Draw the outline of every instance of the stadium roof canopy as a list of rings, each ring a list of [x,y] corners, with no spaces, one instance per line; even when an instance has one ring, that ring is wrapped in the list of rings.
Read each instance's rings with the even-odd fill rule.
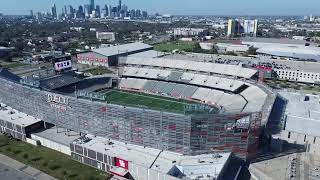
[[[21,82],[20,81],[21,78],[18,76],[14,74],[7,70],[8,69],[2,68],[0,66],[0,77],[4,78],[5,79],[17,82]]]
[[[288,101],[286,112],[287,117],[286,120],[286,124],[285,129],[289,131],[296,132],[301,134],[305,134],[307,135],[320,137],[320,132],[318,128],[319,126],[320,128],[320,103],[319,105],[320,97],[317,95],[304,94],[296,93],[284,92],[280,92],[280,95],[287,99]]]
[[[75,84],[82,81],[82,79],[80,79],[74,76],[67,74],[62,74],[64,75],[59,75],[54,77],[42,80],[40,80],[40,87],[44,89],[52,90],[67,86],[72,85],[70,84]]]
[[[115,46],[103,48],[100,48],[92,50],[93,52],[106,56],[113,56],[117,55],[122,54],[133,52],[136,52],[144,50],[151,49],[154,47],[150,45],[138,42],[135,43],[126,44]]]
[[[246,78],[250,78],[256,74],[258,70],[247,68],[243,68],[242,66],[238,65],[234,65],[222,64],[206,62],[198,62],[186,60],[182,60],[170,58],[171,59],[163,58],[153,58],[131,57],[127,57],[125,62],[122,63],[124,63],[132,65],[136,65],[153,66],[163,68],[161,67],[168,68],[172,68],[185,70],[189,70],[203,72],[209,72],[217,74],[221,74],[225,75],[242,77]]]

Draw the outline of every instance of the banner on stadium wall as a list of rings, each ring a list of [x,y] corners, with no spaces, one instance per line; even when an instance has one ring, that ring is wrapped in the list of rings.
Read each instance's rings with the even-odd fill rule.
[[[86,54],[78,54],[77,56],[77,60],[80,61],[96,62],[103,63],[108,63],[108,57],[98,57],[93,53],[88,53]]]
[[[115,163],[117,167],[120,167],[124,169],[128,170],[128,161],[124,160],[125,159],[117,158],[116,156],[115,160],[116,158],[116,163]]]

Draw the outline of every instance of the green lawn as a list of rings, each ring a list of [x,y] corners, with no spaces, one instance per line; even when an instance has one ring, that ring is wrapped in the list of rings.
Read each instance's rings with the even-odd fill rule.
[[[177,49],[183,51],[191,52],[192,51],[196,48],[196,43],[192,42],[187,42],[177,41],[175,42],[169,42],[157,44],[154,47],[155,50],[157,51],[168,52],[172,52],[172,51]]]
[[[53,150],[40,146],[34,146],[30,144],[24,142],[13,140],[8,139],[6,136],[0,135],[0,153],[10,157],[18,161],[33,167],[42,171],[58,179],[62,179],[87,180],[100,180],[109,179],[111,178],[106,176],[106,173],[102,172],[73,160],[68,156]]]
[[[106,92],[107,100],[109,103],[123,105],[133,106],[137,107],[141,107],[145,106],[145,107],[157,110],[163,110],[171,112],[180,113],[184,113],[184,108],[186,104],[194,104],[196,103],[184,100],[179,100],[172,98],[153,95],[146,94],[142,93],[129,92],[113,90],[111,91]]]
[[[106,74],[113,73],[113,72],[109,70],[109,69],[105,67],[99,66],[100,67],[93,68],[86,71],[84,72],[89,73],[91,73],[93,75],[101,75]]]

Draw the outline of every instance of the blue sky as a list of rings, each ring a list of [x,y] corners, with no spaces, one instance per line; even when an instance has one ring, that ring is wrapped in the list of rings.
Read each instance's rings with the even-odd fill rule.
[[[157,12],[165,14],[192,15],[307,15],[312,14],[316,15],[319,14],[320,6],[320,0],[121,0],[131,8],[139,8],[147,11],[151,13]],[[50,7],[53,3],[56,3],[60,12],[63,5],[77,5],[88,3],[90,0],[0,0],[0,13],[9,14],[28,14],[32,8],[35,12],[39,11],[44,12],[49,11]],[[109,4],[116,5],[119,0],[95,0],[97,4]]]

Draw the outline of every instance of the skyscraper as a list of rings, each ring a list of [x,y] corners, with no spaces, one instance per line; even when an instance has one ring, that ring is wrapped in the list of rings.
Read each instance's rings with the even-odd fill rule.
[[[118,12],[119,14],[122,8],[122,2],[123,1],[119,0],[118,8]]]
[[[110,12],[108,5],[105,5],[105,17],[108,17],[109,15],[109,10]]]
[[[112,15],[112,6],[110,5],[108,5],[108,17],[111,17]]]
[[[56,4],[54,4],[51,9],[51,14],[53,19],[57,19],[57,13]]]
[[[139,18],[141,17],[141,11],[142,10],[138,9],[136,11],[136,17]]]
[[[85,18],[84,10],[83,6],[80,5],[76,14],[76,18]]]
[[[92,12],[90,12],[91,7],[89,7],[91,6],[87,4],[85,5],[84,6],[84,13],[86,18],[89,17]]]
[[[94,17],[99,18],[101,17],[101,10],[99,5],[97,5],[95,9],[96,13],[96,16]]]
[[[90,15],[95,8],[95,4],[94,0],[90,0],[90,7],[89,11]]]

